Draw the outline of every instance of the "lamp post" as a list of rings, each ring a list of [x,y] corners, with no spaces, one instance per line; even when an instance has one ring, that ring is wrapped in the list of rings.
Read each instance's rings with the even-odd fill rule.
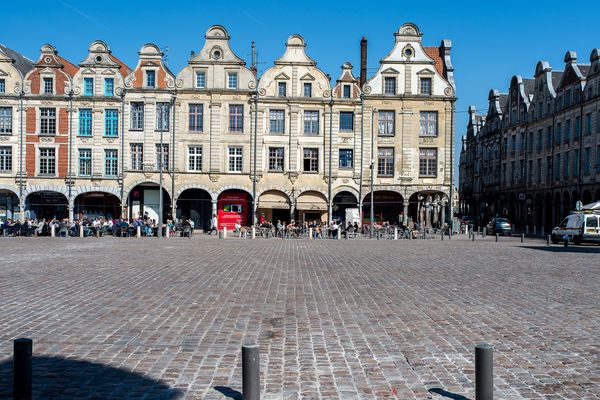
[[[120,156],[121,164],[121,169],[120,173],[121,177],[120,188],[121,218],[125,218],[125,211],[124,203],[127,199],[124,199],[124,195],[125,161],[124,153],[125,141],[125,114],[124,112],[126,88],[116,87],[115,93],[120,97],[121,103],[121,152]]]
[[[258,124],[258,103],[259,91],[258,87],[259,83],[259,79],[257,79],[256,85],[256,89],[254,93],[254,127],[253,150],[253,167],[252,188],[253,192],[252,197],[252,226],[256,225],[256,209],[257,204],[256,193],[256,188],[257,158],[257,139],[258,133],[257,128]]]
[[[159,172],[159,204],[158,221],[157,238],[162,238],[163,236],[162,232],[163,220],[163,159],[164,161],[163,137],[165,118],[165,113],[166,115],[164,104],[163,104],[157,103],[157,108],[159,104],[161,105],[157,110],[157,117],[159,124],[160,139],[158,160]],[[168,115],[166,119],[168,122]]]
[[[30,87],[25,85],[23,78],[20,84],[16,85],[14,90],[16,94],[18,94],[20,103],[19,108],[20,127],[19,130],[19,219],[21,223],[26,219],[24,217],[25,201],[23,197],[24,193],[23,170],[24,146],[23,142],[24,138],[23,123],[23,115],[25,111],[24,104],[24,95],[31,93]]]
[[[361,130],[360,153],[360,163],[359,186],[359,213],[361,221],[361,228],[362,230],[363,218],[363,199],[362,195],[363,191],[363,169],[364,147],[364,93],[360,93],[361,107]]]
[[[68,217],[70,221],[74,221],[73,208],[72,187],[73,183],[72,181],[73,177],[72,172],[72,162],[73,140],[73,98],[75,95],[79,95],[81,91],[78,87],[74,87],[74,83],[75,82],[71,81],[69,86],[65,87],[65,94],[67,94],[69,99],[69,126],[68,149],[68,175],[67,179],[68,193]]]
[[[171,96],[170,105],[171,109],[172,129],[172,136],[171,147],[170,151],[172,155],[170,162],[171,172],[171,216],[174,222],[175,221],[176,215],[175,190],[175,176],[174,172],[175,160],[175,137],[176,109],[175,105],[176,99],[176,92],[173,92]]]
[[[332,151],[332,127],[333,105],[333,94],[331,84],[331,75],[327,74],[330,86],[330,93],[329,105],[330,109],[329,128],[329,143],[328,172],[328,222],[330,226],[333,222],[332,213]]]
[[[370,178],[370,233],[369,237],[372,238],[374,234],[374,115],[379,111],[375,108],[373,108],[371,114],[371,147]]]
[[[422,209],[423,205],[423,201],[424,197],[422,195],[418,195],[417,197],[418,201],[418,223],[420,228],[422,228],[423,222]]]

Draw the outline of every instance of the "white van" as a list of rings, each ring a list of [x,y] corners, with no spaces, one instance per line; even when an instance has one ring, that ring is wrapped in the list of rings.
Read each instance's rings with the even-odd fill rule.
[[[600,214],[598,213],[579,212],[568,216],[556,227],[552,229],[551,239],[554,244],[564,239],[565,235],[569,237],[569,241],[578,244],[585,242],[600,244]]]

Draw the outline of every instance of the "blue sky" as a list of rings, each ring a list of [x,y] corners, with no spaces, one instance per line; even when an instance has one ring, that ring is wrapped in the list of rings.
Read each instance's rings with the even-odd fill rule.
[[[368,40],[368,61],[369,75],[376,71],[379,60],[393,47],[393,33],[406,21],[417,23],[423,33],[424,45],[438,45],[444,37],[453,41],[452,53],[458,96],[456,127],[457,139],[456,148],[460,150],[460,139],[466,127],[468,105],[474,105],[483,112],[487,107],[487,94],[492,87],[505,92],[512,75],[532,76],[538,60],[547,60],[554,69],[563,69],[563,56],[567,50],[576,50],[579,63],[588,63],[591,50],[600,46],[600,35],[595,31],[600,10],[600,1],[468,1],[460,2],[384,1],[329,1],[306,0],[294,2],[272,1],[213,1],[167,2],[148,0],[142,3],[105,0],[101,2],[66,0],[33,0],[24,9],[18,1],[3,4],[4,14],[0,42],[35,60],[43,43],[54,44],[62,56],[76,64],[85,58],[89,44],[97,38],[107,42],[115,55],[132,67],[136,65],[138,49],[145,43],[152,42],[168,49],[168,65],[176,73],[183,68],[191,50],[200,51],[207,28],[214,24],[224,25],[230,32],[232,49],[250,64],[250,44],[255,40],[259,56],[259,72],[264,71],[282,54],[287,37],[296,32],[305,37],[308,53],[324,71],[337,78],[342,64],[348,60],[355,66],[354,73],[358,76],[360,39],[364,34]]]

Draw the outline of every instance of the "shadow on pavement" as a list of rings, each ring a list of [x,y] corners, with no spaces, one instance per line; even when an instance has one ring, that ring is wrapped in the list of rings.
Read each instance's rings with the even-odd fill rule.
[[[430,391],[428,392],[433,393],[454,400],[470,400],[470,399],[464,396],[457,394],[449,392],[440,388],[433,388],[428,390]]]
[[[235,400],[243,400],[243,396],[241,392],[235,390],[228,387],[218,386],[214,387],[214,389],[225,396]]]
[[[542,246],[520,246],[526,248],[551,252],[560,253],[569,253],[592,254],[600,254],[600,246],[596,245],[572,245],[565,248],[561,243],[560,245]]]
[[[61,357],[34,356],[32,362],[32,391],[33,398],[92,398],[97,399],[118,398],[179,399],[184,397],[184,392],[179,389],[172,388],[167,384],[159,380],[146,377],[139,374],[122,369],[87,361],[66,359]],[[0,362],[0,398],[12,398],[13,366],[13,359],[9,358]]]

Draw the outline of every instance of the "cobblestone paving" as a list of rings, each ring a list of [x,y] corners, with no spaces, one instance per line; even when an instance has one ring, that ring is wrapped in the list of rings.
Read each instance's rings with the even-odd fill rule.
[[[7,238],[0,241],[0,399],[10,395],[12,339],[30,336],[34,341],[34,397],[38,399],[63,398],[138,398],[241,399],[241,343],[257,341],[261,349],[261,380],[263,399],[474,399],[474,344],[487,341],[495,346],[495,382],[497,399],[591,399],[600,397],[600,245],[566,249],[512,238],[467,240],[339,241],[217,239],[198,235],[191,239],[94,239]]]

